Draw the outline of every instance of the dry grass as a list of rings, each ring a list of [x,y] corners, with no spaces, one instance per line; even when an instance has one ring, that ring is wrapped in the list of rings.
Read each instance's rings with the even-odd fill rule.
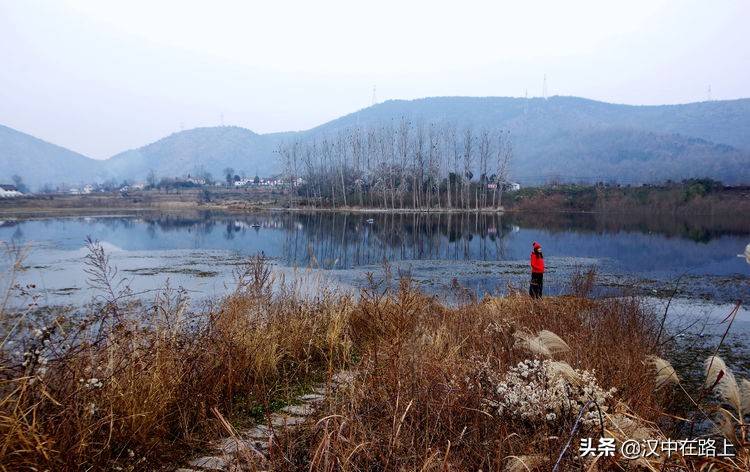
[[[345,367],[354,373],[352,382],[328,398],[315,429],[300,429],[281,437],[270,459],[273,470],[551,470],[573,431],[578,409],[563,411],[543,421],[504,416],[488,406],[502,377],[521,362],[533,358],[547,358],[548,381],[573,388],[592,375],[604,390],[617,389],[613,397],[585,405],[593,419],[583,425],[575,437],[597,437],[603,432],[615,437],[658,437],[671,420],[664,410],[665,390],[680,381],[655,349],[658,320],[634,299],[591,300],[580,296],[537,299],[516,295],[448,306],[412,288],[406,279],[393,292],[373,284],[357,298],[325,291],[315,298],[301,297],[294,285],[273,280],[267,265],[259,258],[237,274],[237,290],[196,317],[184,293],[165,288],[147,305],[130,302],[127,290],[118,288],[102,254],[90,260],[92,278],[105,295],[89,314],[30,321],[34,310],[3,312],[4,339],[13,325],[14,347],[3,344],[0,361],[0,466],[3,470],[36,469],[64,470],[121,468],[147,471],[165,463],[178,464],[187,449],[201,446],[226,428],[216,418],[244,419],[253,414],[265,414],[309,383],[324,380]],[[620,470],[614,460],[603,458],[593,462],[579,459],[575,443],[562,459],[559,470]],[[742,382],[737,406],[743,408],[750,394]],[[651,471],[663,466],[644,461],[639,465]],[[680,470],[699,470],[683,461]],[[26,355],[13,354],[21,346]]]
[[[4,345],[0,359],[0,470],[17,470],[31,468],[58,470],[89,469],[107,470],[116,465],[148,470],[155,463],[172,459],[189,445],[198,447],[221,430],[210,408],[232,415],[241,408],[245,414],[261,414],[311,380],[319,378],[349,362],[351,344],[344,326],[354,304],[350,298],[326,296],[316,301],[303,300],[283,284],[275,296],[269,289],[272,281],[265,265],[259,260],[239,276],[237,290],[223,300],[219,306],[197,316],[190,313],[184,292],[167,289],[160,291],[149,305],[127,303],[123,291],[114,288],[99,304],[97,309],[85,315],[30,321],[32,313],[5,310],[3,326],[15,326],[13,346]]]
[[[654,319],[643,311],[636,300],[593,301],[579,298],[548,298],[536,302],[524,296],[491,299],[450,308],[403,285],[397,293],[390,295],[367,293],[350,315],[351,338],[360,357],[353,386],[336,397],[322,414],[325,418],[316,434],[305,432],[285,444],[284,462],[291,460],[301,470],[497,470],[524,470],[522,466],[554,462],[574,422],[569,417],[541,424],[500,418],[485,407],[487,370],[501,373],[535,353],[556,356],[555,371],[575,377],[570,368],[594,370],[603,388],[617,387],[617,396],[630,412],[645,420],[659,419],[653,379],[644,360],[654,344]],[[576,460],[568,458],[565,463],[575,467]]]
[[[669,364],[655,356],[657,320],[634,299],[593,300],[576,297],[546,298],[538,302],[525,296],[493,298],[449,308],[403,284],[397,294],[366,292],[350,316],[351,337],[359,357],[352,385],[327,403],[317,429],[286,437],[274,464],[277,470],[331,471],[336,470],[552,470],[572,433],[578,408],[543,420],[505,415],[486,406],[497,387],[497,377],[532,356],[555,359],[548,363],[548,382],[567,381],[568,389],[581,382],[581,371],[593,372],[603,390],[617,389],[612,399],[599,400],[592,421],[579,429],[570,448],[559,463],[558,470],[623,470],[634,467],[644,470],[702,470],[710,464],[723,470],[744,470],[750,462],[746,443],[728,435],[738,449],[739,457],[720,460],[678,457],[624,461],[622,457],[590,459],[578,458],[578,439],[607,435],[621,442],[627,439],[666,439],[677,419],[666,410],[672,396],[682,394],[673,384],[680,381]],[[654,373],[655,364],[664,370]]]

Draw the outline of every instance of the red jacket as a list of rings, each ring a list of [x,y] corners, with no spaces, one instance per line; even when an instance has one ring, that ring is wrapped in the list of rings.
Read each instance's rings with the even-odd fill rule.
[[[532,252],[530,258],[530,264],[532,269],[532,273],[544,273],[544,259],[534,252]]]

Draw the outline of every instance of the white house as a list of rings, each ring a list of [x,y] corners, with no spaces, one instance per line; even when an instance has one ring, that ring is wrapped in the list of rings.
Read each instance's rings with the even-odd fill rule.
[[[23,194],[13,185],[0,184],[0,198],[13,198],[23,196]]]
[[[244,178],[239,180],[234,181],[234,186],[237,187],[242,187],[247,186],[253,183],[253,179]]]

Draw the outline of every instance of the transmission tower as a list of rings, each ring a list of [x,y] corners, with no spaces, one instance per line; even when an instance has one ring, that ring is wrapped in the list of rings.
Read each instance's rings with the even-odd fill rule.
[[[375,105],[377,102],[376,89],[376,85],[374,85],[373,88],[372,97],[372,101],[371,105]]]
[[[542,95],[545,100],[547,99],[547,79],[546,74],[544,74],[543,79],[543,84]]]
[[[712,94],[711,85],[709,84],[707,91],[707,101],[712,101]]]

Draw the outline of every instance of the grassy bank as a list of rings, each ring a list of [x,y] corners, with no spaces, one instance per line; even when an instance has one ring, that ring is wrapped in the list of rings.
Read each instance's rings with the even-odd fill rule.
[[[173,467],[222,433],[222,417],[236,424],[248,423],[287,402],[292,396],[346,368],[352,373],[350,384],[327,397],[315,426],[283,434],[264,468],[285,470],[550,470],[561,455],[559,470],[621,470],[620,458],[578,459],[578,440],[582,437],[666,437],[679,426],[675,416],[688,417],[671,372],[652,356],[661,354],[658,317],[644,309],[636,299],[593,300],[586,297],[586,279],[571,284],[574,295],[534,301],[521,294],[476,300],[466,291],[457,306],[448,306],[414,289],[405,279],[396,288],[373,282],[357,297],[325,291],[313,298],[302,297],[294,281],[274,280],[266,263],[258,258],[236,272],[236,288],[230,295],[195,312],[184,292],[167,288],[146,296],[148,303],[139,302],[118,280],[100,246],[91,242],[87,265],[92,282],[102,293],[95,305],[79,313],[49,312],[37,306],[36,287],[10,285],[14,300],[24,300],[24,309],[2,306],[3,347],[1,352],[0,463],[3,469],[98,470],[150,470]],[[671,466],[697,471],[701,464],[689,458],[675,458]],[[734,467],[725,459],[723,465],[740,470],[749,463],[746,449]],[[656,471],[665,464],[652,459],[641,464]],[[709,402],[698,400],[701,410],[713,415]],[[261,465],[245,461],[242,468],[256,471]],[[569,438],[574,445],[564,453]]]
[[[118,192],[94,193],[81,195],[59,194],[47,194],[33,195],[17,198],[0,199],[0,215],[42,214],[81,213],[106,210],[158,210],[173,211],[199,209],[250,210],[257,207],[268,208],[280,206],[283,196],[281,190],[262,189],[238,189],[218,187],[208,189],[195,188],[138,190],[124,193]]]
[[[693,215],[727,215],[750,214],[750,187],[726,187],[714,181],[702,179],[669,184],[633,187],[614,185],[552,185],[524,188],[518,191],[504,192],[501,206],[481,205],[475,201],[463,207],[443,205],[411,206],[409,198],[392,207],[357,205],[355,195],[349,196],[349,205],[333,204],[329,201],[296,196],[291,202],[287,190],[276,188],[235,188],[217,187],[139,190],[124,193],[116,192],[81,195],[56,194],[36,195],[19,198],[0,199],[0,215],[53,214],[110,210],[220,210],[239,211],[276,210],[384,213],[493,213],[505,210],[524,212],[584,212],[628,214]]]
[[[725,214],[729,215],[750,214],[750,187],[725,187],[719,183],[706,179],[684,181],[680,183],[634,187],[614,185],[603,185],[597,186],[568,184],[526,188],[508,194],[504,200],[505,210],[522,211],[555,211],[578,212],[701,215]]]

